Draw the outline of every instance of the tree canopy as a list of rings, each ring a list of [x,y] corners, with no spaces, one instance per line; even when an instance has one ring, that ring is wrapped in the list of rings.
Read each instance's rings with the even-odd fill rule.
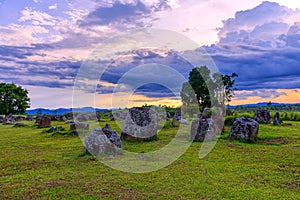
[[[13,84],[4,83],[0,83],[0,114],[8,115],[13,114],[22,114],[26,112],[26,109],[30,107],[30,99],[28,96],[28,90],[24,89],[20,86],[18,86],[12,83]]]
[[[196,103],[202,108],[207,107],[211,107],[212,104],[217,105],[222,105],[229,104],[234,94],[234,90],[237,89],[233,87],[235,82],[234,78],[239,76],[235,72],[230,75],[223,75],[219,73],[214,73],[212,76],[209,69],[205,66],[200,66],[202,67],[197,67],[193,69],[189,74],[189,82],[183,83],[182,87],[181,94],[180,93],[182,99],[183,105],[188,105]]]

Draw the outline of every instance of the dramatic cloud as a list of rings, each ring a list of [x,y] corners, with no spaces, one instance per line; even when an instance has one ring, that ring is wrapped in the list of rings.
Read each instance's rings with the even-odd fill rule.
[[[276,3],[264,2],[261,5],[249,10],[237,12],[234,18],[223,21],[223,26],[219,32],[220,40],[218,44],[205,47],[207,52],[211,55],[222,73],[230,73],[235,72],[240,76],[237,80],[237,87],[241,90],[253,90],[261,88],[286,89],[300,88],[300,40],[300,25],[298,20],[300,15],[300,10],[295,10],[289,9]]]
[[[80,21],[80,25],[84,27],[85,26],[109,26],[115,28],[119,30],[124,30],[130,28],[144,27],[151,26],[151,21],[153,20],[151,16],[154,13],[162,10],[171,9],[174,4],[174,1],[167,1],[163,0],[155,1],[147,1],[137,0],[135,1],[113,1],[101,2],[97,8],[88,14],[84,20]]]
[[[246,91],[244,90],[235,92],[237,93],[237,100],[245,100],[249,98],[250,97],[259,97],[268,99],[272,98],[276,98],[282,96],[286,96],[288,95],[284,92],[280,92],[274,89],[257,89],[259,90],[251,91]]]
[[[136,67],[146,64],[159,64],[163,65],[168,66],[174,69],[184,76],[187,77],[190,71],[194,66],[192,65],[177,54],[173,52],[165,52],[162,54],[161,50],[158,54],[155,50],[148,50],[138,49],[140,50],[135,50],[131,52],[128,52],[129,58],[125,55],[121,56],[116,60],[115,60],[109,65],[104,73],[100,79],[116,84],[122,76],[127,72]],[[123,57],[127,57],[126,59]]]
[[[223,21],[223,26],[219,32],[220,43],[242,43],[265,47],[277,47],[282,45],[279,37],[283,34],[287,34],[291,26],[300,16],[300,10],[295,10],[289,9],[276,3],[268,2],[264,2],[256,7],[252,9],[244,11],[240,11],[236,13],[234,18]]]
[[[152,50],[140,49],[127,52],[125,53],[108,65],[106,69],[100,78],[104,82],[109,84],[109,88],[105,85],[99,84],[96,92],[104,94],[113,92],[114,86],[122,84],[125,85],[121,92],[129,92],[131,88],[135,88],[136,93],[151,98],[160,97],[158,98],[167,97],[174,97],[174,91],[176,91],[175,95],[179,95],[179,90],[180,92],[182,82],[178,81],[178,76],[187,77],[189,73],[194,66],[176,53],[159,50]],[[164,82],[169,88],[165,87],[165,85],[154,84],[160,82],[161,74],[167,71],[163,70],[157,72],[156,68],[160,68],[160,64],[174,70],[171,74],[166,73],[164,76]],[[132,73],[132,70],[144,66],[148,70],[139,70],[137,69],[138,73],[136,72]],[[143,82],[148,83],[137,88],[135,87],[138,82]],[[126,80],[122,82],[123,76],[127,76]],[[149,77],[158,77],[157,79],[153,78],[147,79],[149,73]]]
[[[235,85],[242,91],[238,93],[237,99],[242,99],[246,97],[276,98],[288,96],[295,89],[300,88],[300,10],[288,8],[277,3],[265,2],[258,0],[249,1],[229,0],[213,0],[207,1],[187,0],[91,0],[45,1],[41,0],[21,1],[0,1],[0,81],[11,82],[35,88],[34,91],[44,91],[37,88],[56,88],[59,94],[65,88],[71,89],[82,62],[87,58],[92,50],[100,43],[125,31],[137,28],[150,27],[166,29],[176,31],[196,41],[210,46],[205,46],[206,50],[216,63],[222,73],[230,74],[235,71],[239,76]],[[173,52],[154,51],[145,49],[139,49],[124,53],[120,51],[120,55],[114,62],[108,59],[101,62],[109,64],[102,77],[96,77],[95,73],[91,73],[91,80],[86,80],[84,87],[89,88],[88,92],[94,92],[96,87],[97,95],[108,96],[115,88],[123,76],[138,66],[153,63],[157,63],[171,67],[186,78],[193,65]],[[155,98],[171,100],[174,95],[170,89],[157,84],[150,84],[139,87],[135,92],[139,98],[143,97],[150,101]],[[276,0],[284,5],[299,5],[298,1],[288,0]],[[131,84],[123,84],[125,92]],[[170,82],[176,83],[177,79],[170,77]],[[278,89],[290,89],[287,94]],[[139,79],[139,74],[134,74],[135,78]],[[142,100],[134,98],[135,103]],[[97,69],[92,68],[87,73]]]
[[[155,84],[147,84],[138,88],[135,92],[137,94],[143,95],[150,98],[164,98],[177,97],[181,94],[178,93],[174,94],[170,89],[165,87],[161,85]]]
[[[18,47],[14,46],[0,46],[0,60],[1,58],[0,67],[0,81],[7,82],[13,82],[18,84],[27,85],[43,86],[52,87],[63,88],[72,86],[74,83],[74,78],[75,78],[79,68],[80,68],[81,62],[59,61],[52,62],[47,60],[41,61],[31,61],[30,58],[36,56],[40,57],[44,57],[45,55],[39,53],[39,47],[34,46],[30,47],[22,46]]]

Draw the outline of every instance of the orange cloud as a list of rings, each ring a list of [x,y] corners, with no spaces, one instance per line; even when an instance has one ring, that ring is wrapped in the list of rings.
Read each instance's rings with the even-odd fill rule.
[[[263,102],[269,102],[267,101],[282,103],[299,103],[300,101],[300,88],[298,89],[280,89],[276,90],[276,92],[281,93],[286,93],[276,97],[265,98],[258,96],[250,96],[243,99],[234,98],[230,104],[231,105],[236,105],[249,104]],[[238,97],[238,94],[235,96]]]

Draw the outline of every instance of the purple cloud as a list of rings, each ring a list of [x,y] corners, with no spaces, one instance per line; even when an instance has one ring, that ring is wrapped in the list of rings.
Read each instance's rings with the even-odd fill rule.
[[[264,2],[261,5],[249,10],[237,12],[235,17],[224,21],[219,33],[220,40],[218,44],[204,47],[212,57],[222,73],[227,73],[236,72],[239,76],[236,82],[237,88],[241,90],[253,90],[261,88],[287,89],[300,88],[300,26],[299,22],[290,21],[286,20],[293,17],[290,16],[298,16],[300,11],[289,9],[276,3]]]

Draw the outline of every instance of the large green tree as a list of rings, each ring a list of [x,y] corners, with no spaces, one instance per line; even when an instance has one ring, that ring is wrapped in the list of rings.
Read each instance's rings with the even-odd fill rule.
[[[22,114],[26,112],[26,109],[30,107],[30,99],[28,96],[28,90],[24,89],[20,86],[18,86],[12,83],[13,84],[4,83],[0,83],[0,114],[8,115],[13,114]]]
[[[183,105],[187,105],[195,103],[195,97],[198,104],[201,108],[208,107],[212,104],[217,105],[224,105],[230,102],[233,96],[235,88],[233,87],[235,82],[234,78],[238,76],[235,72],[230,75],[223,75],[219,73],[214,73],[212,76],[209,69],[205,66],[200,66],[202,67],[197,67],[193,69],[189,74],[189,81],[183,84],[181,92],[181,96]]]

